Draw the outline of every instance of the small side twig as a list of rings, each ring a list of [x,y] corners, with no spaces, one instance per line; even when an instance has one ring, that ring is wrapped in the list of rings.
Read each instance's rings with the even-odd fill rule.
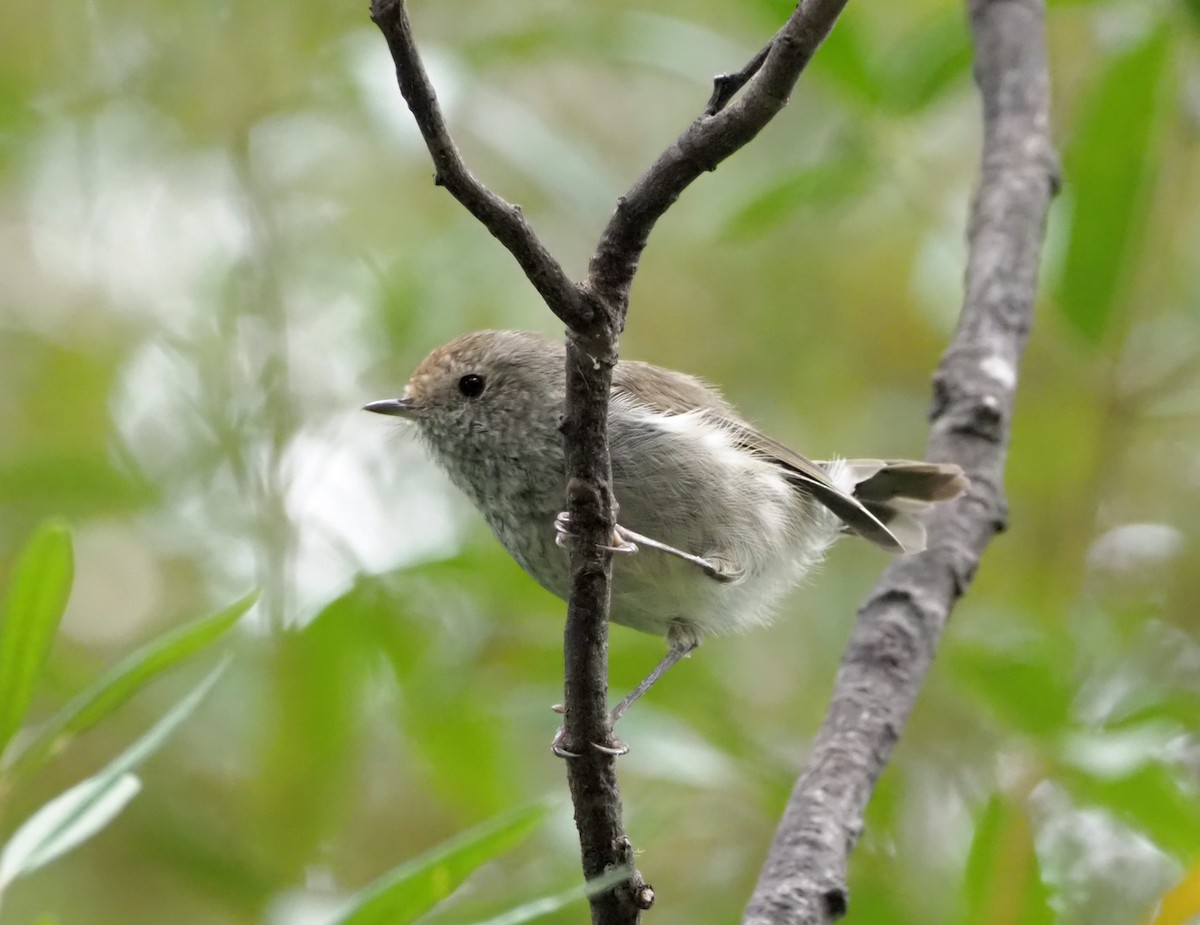
[[[956,504],[939,506],[929,528],[929,551],[893,562],[862,606],[838,675],[831,704],[808,761],[794,789],[743,920],[744,925],[830,922],[846,912],[846,862],[860,832],[866,803],[908,717],[953,606],[969,584],[985,547],[1006,522],[1002,484],[1019,362],[1029,332],[1035,299],[1038,259],[1049,204],[1058,184],[1058,164],[1049,136],[1049,90],[1045,56],[1043,0],[968,0],[975,50],[975,76],[983,100],[984,136],[981,177],[970,220],[966,292],[960,323],[935,375],[929,459],[959,462],[970,475],[972,487]]]
[[[713,80],[713,92],[704,110],[704,116],[712,116],[722,110],[739,90],[759,71],[775,41],[774,37],[758,51],[742,69],[731,74],[719,74]]]
[[[659,218],[695,179],[711,170],[754,138],[785,105],[797,80],[845,6],[847,0],[803,0],[765,48],[765,59],[756,67],[741,96],[711,115],[707,110],[691,123],[617,203],[617,208],[603,232],[590,262],[585,290],[604,304],[626,306],[631,284],[650,233]]]

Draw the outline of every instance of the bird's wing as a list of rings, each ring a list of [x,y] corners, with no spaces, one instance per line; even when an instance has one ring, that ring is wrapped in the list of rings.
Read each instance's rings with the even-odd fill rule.
[[[733,416],[733,410],[717,390],[698,378],[642,362],[621,360],[614,368],[612,392],[625,396],[633,403],[662,413],[682,414],[703,409],[713,409],[723,415]]]
[[[808,493],[843,521],[850,530],[886,550],[893,552],[904,552],[905,548],[898,538],[869,510],[857,499],[834,484],[822,466],[785,446],[737,419],[721,421],[741,446],[781,467],[797,488]]]
[[[904,552],[904,546],[890,530],[859,501],[834,484],[823,467],[760,432],[739,418],[718,392],[696,378],[643,363],[620,361],[614,369],[613,392],[626,397],[631,401],[668,414],[681,414],[700,411],[731,436],[737,445],[779,466],[797,489],[807,493],[837,516],[855,533],[891,552]]]

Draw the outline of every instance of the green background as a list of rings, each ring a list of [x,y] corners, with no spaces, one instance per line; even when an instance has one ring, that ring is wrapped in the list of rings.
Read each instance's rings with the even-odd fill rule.
[[[260,586],[263,601],[224,642],[236,657],[204,704],[140,772],[143,792],[95,839],[9,888],[0,915],[8,923],[318,923],[373,878],[481,821],[550,797],[548,820],[431,914],[429,922],[474,923],[578,882],[578,856],[561,762],[548,752],[561,690],[562,605],[524,576],[396,422],[359,412],[364,401],[398,395],[409,372],[434,345],[481,326],[560,330],[505,251],[441,189],[394,82],[391,62],[362,2],[283,4],[255,0],[5,0],[0,30],[0,582],[39,521],[65,517],[75,539],[75,586],[28,721],[31,730],[136,645]],[[1007,484],[1011,517],[954,618],[914,715],[872,804],[850,871],[850,923],[1138,923],[1200,860],[1200,55],[1200,6],[1177,2],[1054,3],[1048,13],[1055,135],[1066,182],[1051,214],[1035,328],[1021,376]],[[957,318],[980,130],[964,11],[947,0],[850,5],[780,116],[754,143],[695,184],[657,226],[635,284],[622,354],[704,375],[765,430],[811,455],[921,455],[932,370]],[[579,277],[616,197],[704,106],[713,74],[739,68],[792,9],[787,2],[421,2],[411,14],[455,137],[475,173],[524,212],[572,275]],[[625,818],[662,924],[736,921],[823,710],[855,608],[886,561],[866,544],[845,542],[767,630],[708,642],[622,721]],[[43,804],[114,757],[195,685],[218,656],[213,652],[156,683],[0,797],[0,841]],[[629,688],[661,656],[663,641],[616,627],[611,642],[613,689]],[[587,912],[577,903],[543,920],[578,923]]]

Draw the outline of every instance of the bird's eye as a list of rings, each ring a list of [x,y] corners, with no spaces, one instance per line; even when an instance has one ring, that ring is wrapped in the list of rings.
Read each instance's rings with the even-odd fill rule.
[[[458,382],[458,388],[461,394],[469,398],[474,398],[479,396],[484,391],[485,381],[483,377],[477,374],[468,374],[461,377]]]

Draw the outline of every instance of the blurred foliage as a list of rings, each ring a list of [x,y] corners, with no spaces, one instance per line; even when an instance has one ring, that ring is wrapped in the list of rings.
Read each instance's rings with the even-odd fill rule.
[[[417,919],[447,897],[478,867],[522,841],[544,818],[548,807],[535,806],[511,812],[480,825],[420,858],[402,865],[362,891],[361,895],[352,898],[348,913],[337,919],[337,925],[405,925]]]
[[[254,602],[250,597],[221,613],[184,627],[142,648],[84,690],[24,743],[13,760],[10,747],[34,695],[71,590],[74,556],[69,531],[53,520],[39,527],[17,559],[0,625],[0,760],[0,800],[29,780],[54,751],[64,749],[72,738],[105,718],[159,673],[207,645],[231,628]],[[180,702],[173,706],[153,727],[98,772],[49,800],[25,820],[0,848],[0,899],[12,884],[79,846],[109,824],[141,790],[141,781],[133,772],[154,753],[201,702],[225,668],[224,662]]]
[[[552,799],[553,810],[521,843],[455,870],[467,879],[425,917],[429,922],[578,921],[585,914],[562,766],[548,753],[560,693],[562,604],[535,587],[395,424],[357,410],[365,401],[397,394],[412,367],[433,345],[479,326],[558,328],[505,252],[431,180],[432,169],[394,83],[393,67],[361,4],[10,0],[0,9],[0,583],[21,586],[27,567],[18,558],[37,523],[65,518],[75,537],[73,589],[56,636],[44,621],[14,668],[0,640],[0,731],[22,725],[9,756],[24,771],[0,802],[0,840],[118,756],[187,695],[187,670],[143,686],[132,666],[189,652],[237,617],[181,622],[257,584],[263,602],[222,639],[236,654],[203,707],[139,770],[140,794],[91,839],[6,890],[0,922],[331,923],[370,884],[423,868],[442,898],[459,882],[437,878],[439,851]],[[1185,923],[1196,916],[1200,864],[1200,9],[1192,0],[1051,0],[1048,23],[1056,131],[1066,183],[1052,215],[1043,263],[1043,295],[1022,376],[1008,478],[1011,518],[962,604],[868,819],[851,867],[850,922]],[[962,8],[949,0],[850,6],[795,91],[790,107],[750,147],[703,179],[658,224],[633,292],[623,353],[705,375],[768,431],[814,455],[919,455],[930,375],[958,313],[965,249],[962,241],[979,148],[978,102]],[[454,131],[474,172],[513,202],[579,275],[615,199],[705,104],[712,75],[741,66],[793,7],[784,0],[721,4],[415,2],[414,23]],[[736,921],[819,719],[855,607],[884,561],[873,550],[847,542],[765,631],[710,641],[623,721],[626,823],[659,899],[655,922]],[[612,637],[614,691],[633,685],[662,652],[662,641],[618,628]]]

